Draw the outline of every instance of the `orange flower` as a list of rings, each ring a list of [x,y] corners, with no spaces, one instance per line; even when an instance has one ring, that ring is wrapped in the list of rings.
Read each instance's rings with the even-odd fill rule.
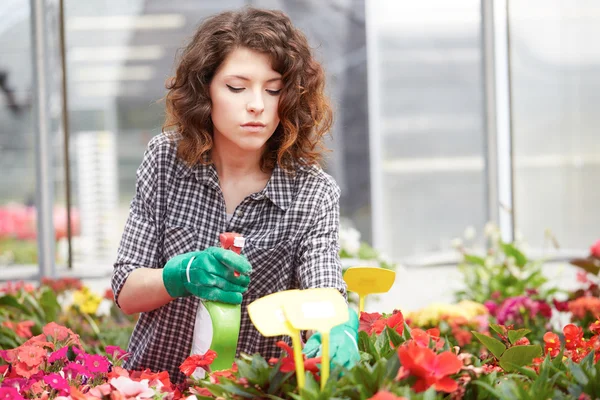
[[[400,397],[396,395],[384,390],[380,390],[372,397],[367,400],[408,400],[404,397]]]
[[[569,311],[577,318],[581,319],[585,318],[588,312],[593,315],[600,315],[600,299],[592,296],[585,296],[571,301],[568,304]]]
[[[19,337],[27,339],[32,337],[31,327],[35,325],[35,321],[26,320],[28,321],[23,321],[18,323],[16,326],[15,332]]]
[[[232,368],[227,370],[215,371],[210,374],[210,381],[211,383],[216,384],[220,383],[220,382],[219,378],[232,379],[234,379],[234,375],[238,370],[237,364],[233,363]]]
[[[19,361],[24,362],[27,366],[32,367],[36,367],[40,365],[44,359],[46,352],[42,349],[36,346],[28,346],[22,345],[24,346],[19,347],[18,354]]]
[[[21,361],[14,364],[12,365],[15,367],[15,371],[18,376],[26,378],[29,378],[38,372],[39,372],[39,367],[38,369],[39,364],[35,366],[30,366],[26,364],[27,363]]]
[[[432,350],[426,347],[421,347],[415,342],[411,342],[406,345],[402,346],[398,349],[398,355],[404,369],[417,378],[413,388],[417,392],[421,392],[426,390],[432,386],[438,391],[443,391],[449,393],[455,391],[458,387],[458,383],[448,376],[458,372],[462,367],[462,363],[456,355],[450,352],[445,352],[437,354]],[[402,378],[407,373],[401,369],[397,378]],[[399,375],[402,370],[403,374]]]
[[[181,364],[179,368],[182,373],[188,377],[192,375],[198,367],[202,368],[207,371],[209,371],[209,367],[217,356],[216,352],[212,350],[208,350],[205,354],[199,355],[200,354],[193,355],[189,357]]]
[[[49,322],[43,329],[43,333],[48,336],[52,337],[54,340],[61,341],[66,339],[69,335],[69,330],[63,326],[59,325],[54,322]]]

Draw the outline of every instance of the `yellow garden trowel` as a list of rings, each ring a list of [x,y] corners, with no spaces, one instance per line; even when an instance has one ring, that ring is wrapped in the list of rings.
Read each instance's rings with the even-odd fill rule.
[[[394,284],[396,272],[390,270],[377,267],[351,267],[346,270],[343,277],[348,287],[348,290],[357,293],[359,296],[359,312],[363,312],[365,297],[370,294],[388,292]]]

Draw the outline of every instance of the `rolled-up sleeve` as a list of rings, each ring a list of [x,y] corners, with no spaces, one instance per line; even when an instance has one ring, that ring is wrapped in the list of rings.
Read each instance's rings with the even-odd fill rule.
[[[156,185],[158,172],[157,167],[155,149],[151,141],[144,155],[143,160],[137,171],[136,191],[130,206],[129,214],[126,222],[118,250],[112,276],[112,289],[115,295],[115,300],[118,306],[118,297],[123,286],[130,273],[137,268],[143,267],[156,268],[160,267],[159,256],[159,243],[156,213],[156,198],[157,190]]]
[[[315,208],[315,214],[309,229],[304,235],[298,248],[297,259],[298,263],[297,272],[300,289],[317,288],[337,288],[346,299],[346,285],[342,277],[342,268],[339,253],[339,203],[340,191],[338,186],[328,186],[323,194],[321,204]]]

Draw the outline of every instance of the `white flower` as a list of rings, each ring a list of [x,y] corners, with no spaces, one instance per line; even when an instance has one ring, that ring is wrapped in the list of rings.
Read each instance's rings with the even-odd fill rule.
[[[472,226],[468,226],[465,230],[464,234],[464,238],[469,241],[474,239],[476,235],[476,229]]]
[[[484,235],[493,239],[499,237],[499,229],[497,225],[493,222],[489,221],[491,222],[486,223],[485,227],[484,228]]]
[[[456,238],[451,241],[451,246],[456,249],[460,249],[463,245],[463,240],[460,238]]]

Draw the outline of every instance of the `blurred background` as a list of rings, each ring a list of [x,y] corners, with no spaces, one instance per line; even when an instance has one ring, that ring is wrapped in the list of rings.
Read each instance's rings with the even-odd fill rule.
[[[448,286],[461,284],[451,280],[460,255],[456,248],[463,240],[484,247],[483,232],[489,221],[499,226],[503,238],[523,242],[530,253],[556,262],[585,254],[600,232],[600,135],[596,129],[600,117],[600,46],[593,38],[600,34],[600,3],[593,0],[453,0],[254,0],[168,0],[1,0],[0,15],[0,280],[37,279],[42,275],[83,277],[101,289],[107,287],[116,251],[135,186],[135,173],[150,138],[160,133],[164,117],[165,80],[172,74],[176,56],[204,17],[220,11],[249,5],[284,10],[307,35],[328,74],[328,92],[334,105],[336,120],[329,145],[333,151],[326,167],[342,188],[343,244],[351,255],[360,240],[373,246],[384,260],[399,264],[395,289],[383,301],[390,307],[412,308],[449,296]]]

